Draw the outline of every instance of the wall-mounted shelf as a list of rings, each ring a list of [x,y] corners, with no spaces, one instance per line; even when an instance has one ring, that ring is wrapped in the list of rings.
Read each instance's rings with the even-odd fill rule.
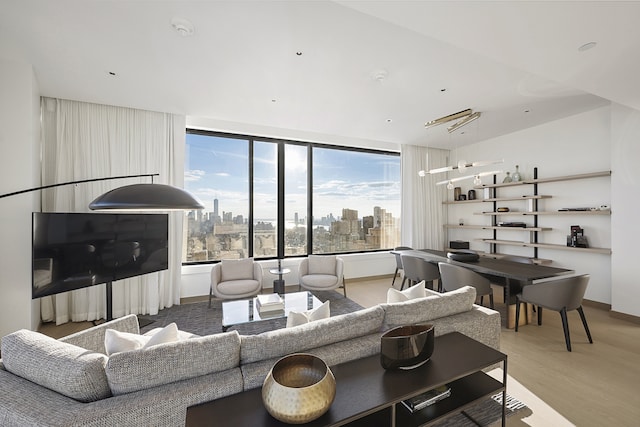
[[[523,211],[495,212],[478,212],[473,215],[488,215],[492,216],[507,215],[511,215],[515,216],[519,215],[526,216],[553,215],[610,215],[612,211],[608,210],[590,210],[588,211]]]
[[[605,177],[611,175],[611,171],[601,171],[603,172],[598,172],[582,174],[569,175],[549,178],[526,180],[515,182],[506,183],[484,184],[479,186],[475,186],[476,189],[505,187],[516,186],[531,184],[548,183],[590,178]]]
[[[553,229],[549,227],[518,227],[496,226],[470,225],[464,225],[446,224],[445,227],[453,229],[457,228],[462,229],[471,229],[494,230],[498,230],[521,231],[527,231],[531,232],[536,231],[549,231]]]
[[[586,248],[565,246],[565,245],[554,244],[540,243],[532,243],[517,241],[506,240],[488,239],[475,239],[487,243],[514,246],[542,248],[564,250],[579,251],[584,252],[604,254],[611,254],[611,249],[607,248],[602,248],[590,247]]]
[[[539,227],[538,222],[538,216],[611,216],[611,209],[595,210],[572,210],[550,211],[538,211],[538,200],[551,198],[552,196],[538,194],[538,184],[587,179],[610,176],[612,171],[603,171],[591,173],[568,175],[541,179],[537,177],[537,168],[534,168],[534,179],[505,183],[496,183],[494,178],[494,183],[480,185],[473,188],[485,190],[494,189],[489,193],[491,197],[477,200],[453,201],[442,202],[446,204],[459,204],[485,202],[493,202],[493,211],[474,212],[473,215],[491,216],[491,225],[465,225],[445,224],[446,229],[462,229],[493,230],[493,238],[487,239],[474,239],[490,244],[492,249],[486,254],[498,256],[496,245],[528,247],[534,248],[534,259],[538,259],[538,248],[576,251],[589,253],[610,254],[612,249],[595,247],[586,248],[572,247],[560,244],[538,243],[538,233],[553,229],[549,227]],[[497,217],[512,216],[529,217],[533,218],[533,224],[525,227],[507,227],[498,225]],[[509,197],[498,197],[496,193],[498,188],[511,187],[520,187],[524,185],[533,185],[533,194]],[[529,242],[498,239],[497,232],[507,231],[523,231],[530,232]],[[515,201],[528,200],[527,210],[520,211],[498,212],[498,203]]]

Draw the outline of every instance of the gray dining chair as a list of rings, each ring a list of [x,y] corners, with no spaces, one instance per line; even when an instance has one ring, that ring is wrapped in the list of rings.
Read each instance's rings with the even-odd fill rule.
[[[433,288],[433,282],[440,279],[440,274],[437,266],[420,257],[409,255],[402,255],[401,258],[405,277],[408,281],[410,287],[424,280],[426,286]],[[404,280],[402,285],[404,288]]]
[[[480,298],[480,303],[482,306],[484,296],[489,294],[490,304],[490,308],[494,309],[494,304],[493,291],[490,280],[473,271],[463,267],[443,262],[438,263],[442,286],[443,291],[452,291],[460,288],[464,286],[471,286],[475,288],[477,294]]]
[[[396,262],[396,267],[391,286],[394,287],[396,277],[399,271],[400,273],[401,271],[402,279],[401,289],[403,289],[406,278],[404,275],[404,271],[401,259],[401,254],[397,253],[394,253],[395,258]],[[412,248],[411,247],[403,246],[399,246],[394,248],[394,251],[407,250],[412,250]]]
[[[577,310],[579,314],[589,341],[593,343],[584,312],[581,304],[589,282],[590,275],[586,274],[585,275],[577,276],[536,284],[524,286],[522,292],[516,296],[516,321],[515,330],[517,333],[520,311],[520,302],[535,304],[537,306],[538,320],[538,325],[542,325],[542,309],[545,308],[559,312],[561,317],[567,350],[571,352],[571,346],[567,315],[567,311]]]

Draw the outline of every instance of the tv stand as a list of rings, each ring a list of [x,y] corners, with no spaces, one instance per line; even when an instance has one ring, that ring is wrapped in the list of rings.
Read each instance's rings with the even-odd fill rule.
[[[506,421],[506,399],[507,355],[457,332],[436,337],[434,353],[429,362],[413,370],[384,370],[380,364],[380,355],[375,355],[330,367],[336,379],[336,397],[329,411],[319,418],[304,425],[309,427],[330,426],[401,426],[414,427],[428,425],[460,412],[480,399],[502,391],[502,427]],[[212,420],[221,425],[280,426],[287,425],[270,416],[264,407],[260,387],[220,399],[187,408],[186,427],[210,425]],[[402,401],[446,384],[451,388],[451,396],[433,404],[422,410],[412,413],[403,405]],[[498,363],[503,363],[503,381],[498,381],[481,371]]]

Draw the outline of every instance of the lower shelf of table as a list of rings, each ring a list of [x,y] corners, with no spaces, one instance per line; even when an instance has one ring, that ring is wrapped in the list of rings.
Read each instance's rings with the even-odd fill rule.
[[[503,384],[480,371],[450,383],[451,390],[451,396],[412,414],[400,401],[396,405],[396,426],[411,427],[426,426],[459,413],[480,400],[503,390]],[[386,426],[392,426],[392,408],[388,407],[379,411],[349,423],[345,425],[351,427]]]

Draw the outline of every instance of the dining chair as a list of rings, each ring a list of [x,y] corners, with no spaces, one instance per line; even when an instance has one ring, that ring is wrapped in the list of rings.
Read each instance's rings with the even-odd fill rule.
[[[490,303],[490,308],[494,309],[494,304],[493,291],[490,280],[471,270],[463,267],[443,262],[439,262],[438,266],[442,283],[442,287],[443,291],[452,291],[460,288],[464,286],[471,286],[475,288],[478,296],[480,296],[480,303],[482,306],[484,295],[489,295]]]
[[[402,289],[406,280],[406,276],[404,276],[404,271],[401,259],[401,254],[397,253],[394,253],[395,258],[396,262],[396,267],[391,286],[394,287],[396,277],[399,271],[400,272],[401,272],[402,277],[402,281],[401,288]],[[411,247],[403,246],[399,246],[394,248],[394,251],[407,250],[412,250],[412,248]]]
[[[408,281],[410,287],[424,280],[426,285],[433,288],[433,282],[440,279],[440,273],[436,265],[433,264],[420,257],[409,255],[402,255],[401,260],[404,271],[404,276]],[[404,286],[404,279],[401,289],[402,290]]]
[[[567,311],[577,310],[579,314],[589,341],[593,343],[584,312],[581,304],[589,282],[590,275],[586,274],[585,275],[577,276],[530,285],[524,286],[522,292],[516,296],[516,320],[515,331],[518,332],[518,324],[520,312],[520,302],[525,302],[537,305],[538,321],[538,325],[542,325],[542,314],[543,308],[545,308],[559,312],[561,317],[567,350],[571,352],[571,346],[567,315]]]

